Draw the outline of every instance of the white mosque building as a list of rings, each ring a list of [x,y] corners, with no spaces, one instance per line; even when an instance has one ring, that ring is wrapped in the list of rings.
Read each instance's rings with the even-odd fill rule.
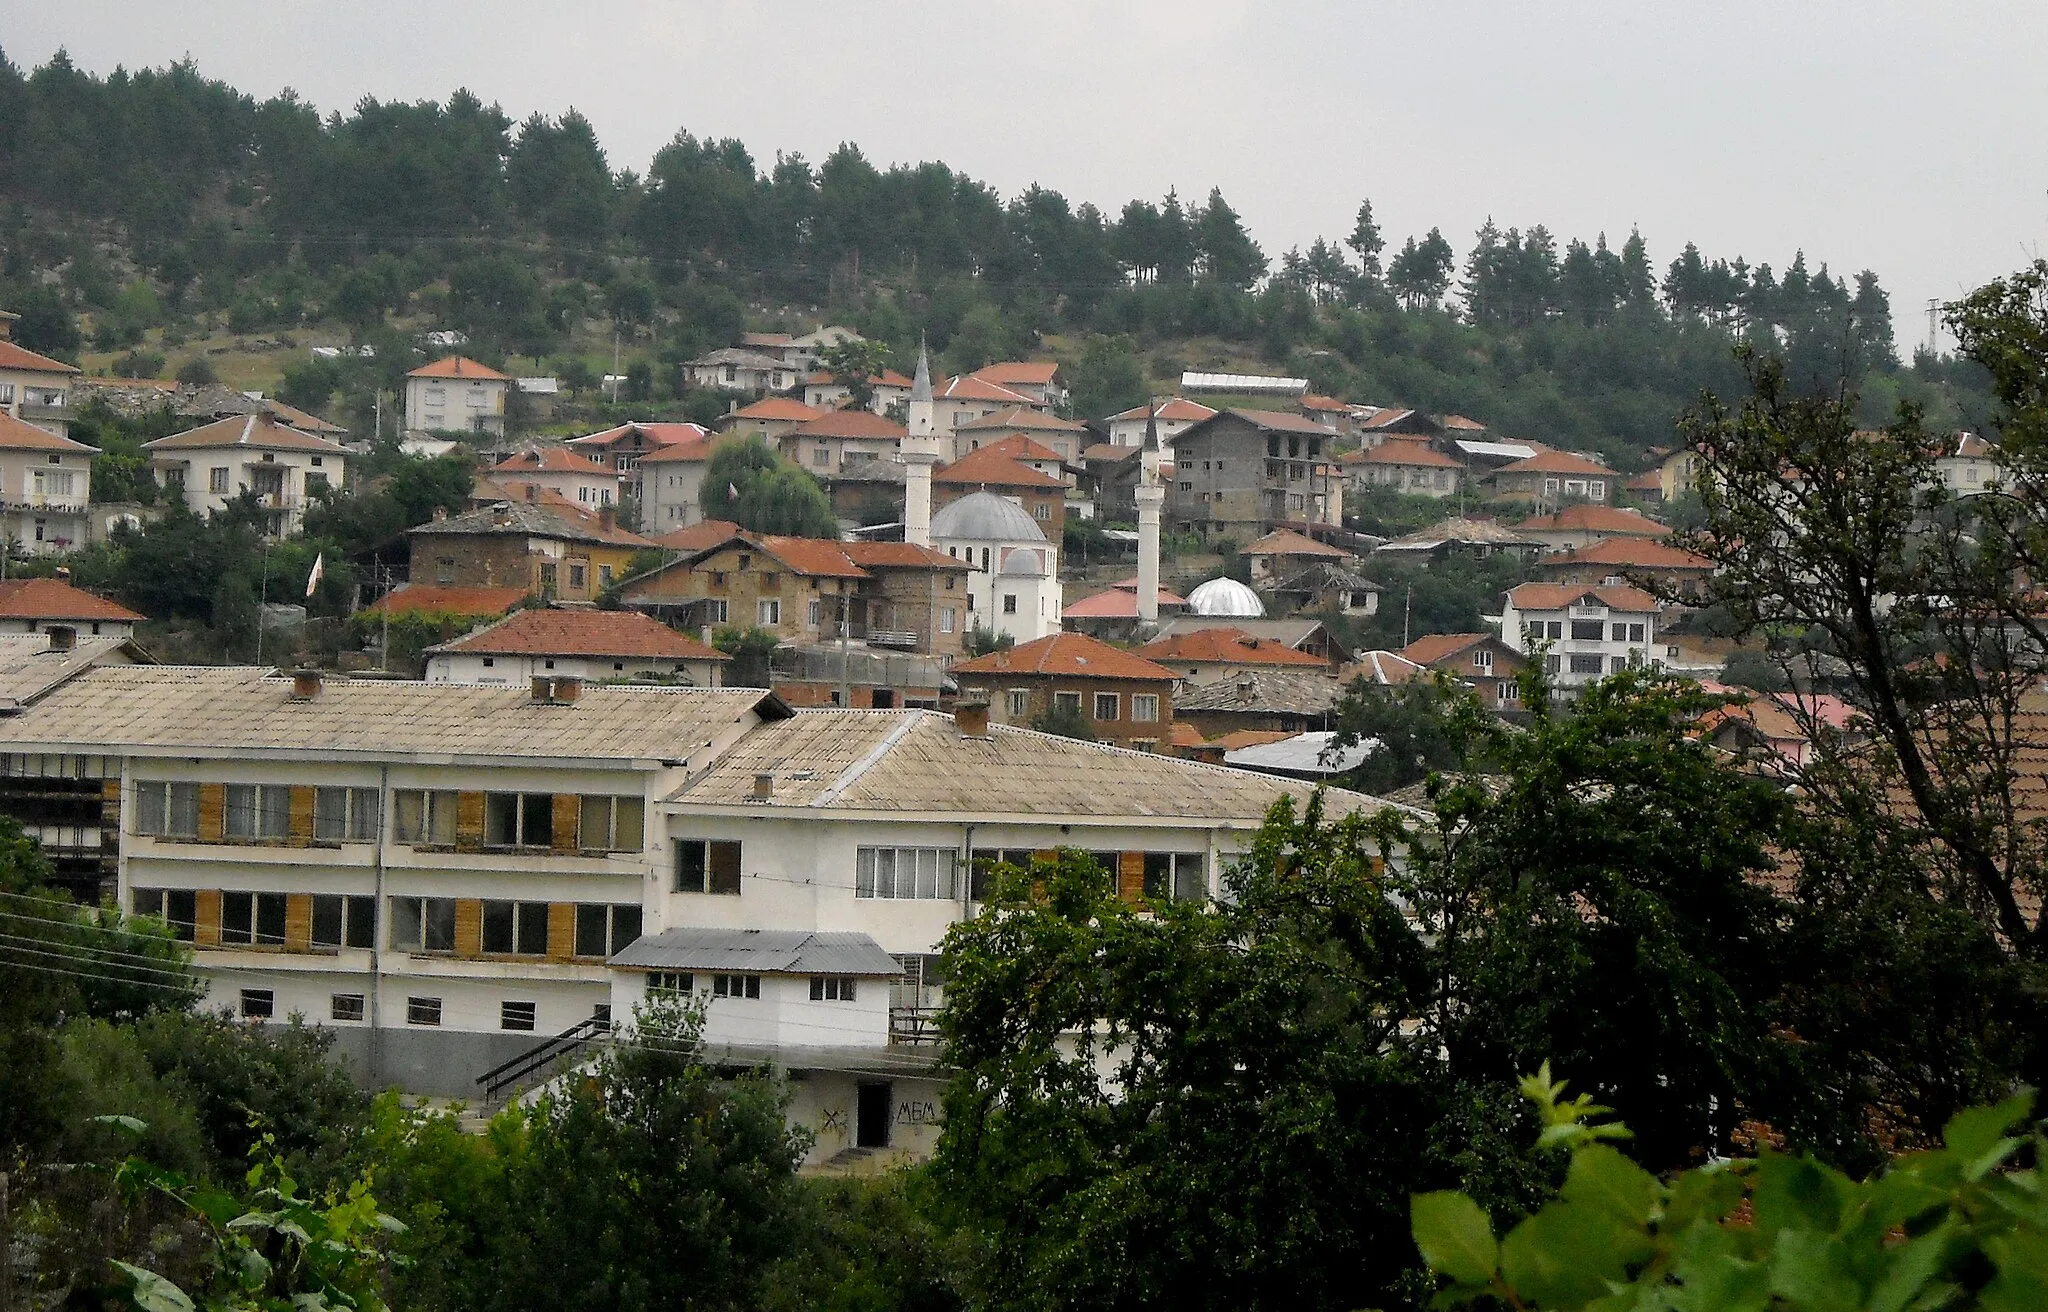
[[[1037,522],[1016,501],[982,490],[943,506],[931,519],[931,546],[968,563],[969,624],[1007,634],[1020,644],[1057,632],[1061,629],[1062,595],[1058,578],[1056,549]]]

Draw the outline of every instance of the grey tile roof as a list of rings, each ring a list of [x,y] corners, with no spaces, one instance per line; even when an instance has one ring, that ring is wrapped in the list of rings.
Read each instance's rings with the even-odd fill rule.
[[[328,677],[315,698],[294,701],[292,680],[258,667],[112,666],[86,670],[15,716],[0,718],[0,749],[81,747],[91,752],[272,754],[291,758],[462,761],[563,760],[618,762],[698,759],[707,744],[759,712],[771,716],[787,713],[780,700],[764,690],[587,685],[572,705],[535,704],[530,689]]]
[[[609,959],[613,967],[741,973],[824,974],[891,977],[901,972],[900,964],[868,935],[856,932],[676,927],[643,937]]]
[[[1188,687],[1175,697],[1175,712],[1204,711],[1274,711],[1316,715],[1331,710],[1342,696],[1343,684],[1336,677],[1316,673],[1246,667],[1230,676]]]
[[[755,729],[719,761],[669,797],[670,803],[825,811],[898,812],[919,816],[1072,817],[1107,821],[1165,819],[1200,825],[1227,822],[1256,824],[1283,794],[1306,800],[1301,783],[1174,757],[1073,740],[995,724],[986,737],[963,737],[951,716],[925,711],[814,710],[794,712],[788,719]],[[1379,808],[1379,799],[1335,790],[1326,803],[1331,814]],[[772,797],[756,799],[753,785],[758,774],[774,775]]]
[[[108,636],[80,636],[70,650],[54,650],[46,633],[0,635],[0,702],[27,703],[80,672],[98,665],[144,663],[150,659],[127,638]],[[5,734],[6,725],[0,722],[0,736]]]
[[[1162,639],[1181,633],[1217,628],[1234,628],[1258,638],[1277,641],[1293,649],[1301,649],[1324,627],[1321,621],[1313,619],[1178,615],[1162,621],[1157,636]]]

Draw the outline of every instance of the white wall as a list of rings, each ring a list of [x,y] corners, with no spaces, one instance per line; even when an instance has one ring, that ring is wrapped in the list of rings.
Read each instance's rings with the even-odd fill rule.
[[[508,384],[498,380],[447,378],[409,378],[406,387],[405,411],[407,431],[420,432],[439,430],[480,431],[503,435],[504,398]]]
[[[482,655],[455,652],[435,654],[428,659],[426,678],[427,682],[515,686],[528,684],[533,677],[544,675],[570,675],[593,682],[639,678],[669,679],[679,675],[692,687],[719,687],[721,662],[642,658],[606,658]]]
[[[705,465],[699,461],[643,461],[639,467],[643,502],[641,531],[648,536],[658,536],[704,520],[700,491]]]
[[[182,466],[183,500],[189,509],[203,517],[225,508],[229,501],[254,487],[256,470],[281,470],[280,500],[274,508],[281,511],[282,531],[286,536],[297,532],[308,498],[308,477],[338,490],[344,485],[345,453],[292,450],[267,451],[235,446],[209,449],[181,449],[159,455],[155,463],[159,471]],[[215,490],[215,470],[224,471],[226,491]]]

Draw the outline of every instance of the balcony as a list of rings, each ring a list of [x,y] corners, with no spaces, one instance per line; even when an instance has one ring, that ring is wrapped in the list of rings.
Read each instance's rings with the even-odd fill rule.
[[[38,514],[86,514],[89,502],[84,496],[28,493],[7,496],[0,504],[8,511]]]
[[[890,1045],[936,1045],[940,1038],[937,1023],[938,1007],[891,1006],[889,1016],[889,1041]]]

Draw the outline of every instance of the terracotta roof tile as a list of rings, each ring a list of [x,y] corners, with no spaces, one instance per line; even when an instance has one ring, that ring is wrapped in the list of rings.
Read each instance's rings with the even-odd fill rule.
[[[1006,387],[1021,385],[1050,386],[1059,370],[1059,365],[1053,361],[1012,361],[994,363],[973,371],[971,376]]]
[[[1712,570],[1715,562],[1707,558],[1657,541],[1617,536],[1575,550],[1546,557],[1537,563],[1542,569],[1581,564],[1593,564],[1620,568]]]
[[[1023,433],[1014,433],[984,447],[977,448],[982,451],[997,452],[1017,460],[1056,463],[1062,459],[1059,453]]]
[[[470,587],[406,582],[365,609],[370,613],[415,614],[465,616],[495,616],[503,614],[521,601],[527,593],[522,588],[482,586]]]
[[[1303,409],[1322,412],[1349,413],[1350,407],[1345,403],[1332,397],[1314,394],[1306,394],[1301,397],[1299,404]]]
[[[741,530],[736,522],[718,520],[705,520],[654,538],[656,544],[666,549],[689,552],[719,545]]]
[[[566,446],[607,449],[637,432],[654,445],[663,447],[710,438],[710,431],[697,424],[685,422],[646,422],[632,421],[609,429],[567,440]]]
[[[0,410],[0,449],[13,450],[33,450],[97,454],[96,449],[74,440],[49,433],[12,415],[4,410]]]
[[[1157,417],[1161,422],[1198,422],[1213,416],[1216,412],[1213,408],[1176,396],[1160,404]],[[1141,420],[1146,418],[1150,407],[1148,402],[1109,417],[1113,420]]]
[[[349,452],[337,442],[298,431],[266,415],[233,416],[143,444],[146,451],[215,449],[237,447],[253,449],[300,450],[345,457]]]
[[[1062,632],[954,665],[955,675],[1035,675],[1171,681],[1177,677],[1172,671],[1140,655],[1136,655],[1084,635]]]
[[[813,412],[814,417],[798,425],[793,431],[797,435],[807,437],[891,440],[902,440],[908,433],[904,426],[886,417],[864,409]]]
[[[491,475],[522,473],[568,473],[613,476],[610,467],[579,451],[572,451],[562,446],[533,447],[521,451],[490,467],[487,472]]]
[[[1664,537],[1672,530],[1666,525],[1635,511],[1616,507],[1579,504],[1566,507],[1554,513],[1529,518],[1516,525],[1517,531],[1568,531],[1656,538]]]
[[[883,541],[854,541],[840,544],[843,551],[854,563],[864,568],[933,568],[966,572],[970,567],[963,561],[931,548],[911,543]]]
[[[30,578],[0,581],[0,618],[12,619],[140,622],[147,617],[55,578]]]
[[[868,381],[871,386],[907,389],[913,387],[913,380],[893,370],[885,369],[878,374],[869,376]],[[805,382],[807,386],[825,386],[835,384],[838,380],[836,375],[829,371],[820,370],[807,375]]]
[[[1337,458],[1339,464],[1371,464],[1395,466],[1462,469],[1460,462],[1422,441],[1404,441],[1391,438],[1378,446],[1358,452],[1348,453]]]
[[[1542,473],[1575,474],[1620,478],[1618,472],[1606,466],[1568,452],[1546,449],[1533,456],[1505,465],[1494,471],[1495,475],[1521,473]]]
[[[960,425],[956,431],[981,431],[1007,429],[1076,432],[1086,431],[1086,423],[1064,419],[1041,411],[1019,406],[1010,408]]]
[[[1135,619],[1137,615],[1137,601],[1135,587],[1126,588],[1121,585],[1076,601],[1063,607],[1063,619]],[[1157,591],[1157,600],[1162,610],[1174,606],[1186,606],[1185,598],[1160,587]]]
[[[293,427],[318,435],[326,435],[346,433],[346,429],[309,412],[290,405],[274,398],[265,398],[260,404],[265,411]]]
[[[1328,663],[1319,657],[1270,639],[1260,639],[1235,628],[1209,628],[1176,633],[1160,638],[1139,648],[1140,655],[1159,662],[1242,665],[1293,666],[1327,668]]]
[[[1268,534],[1243,549],[1243,555],[1272,554],[1290,556],[1308,556],[1350,560],[1350,553],[1317,541],[1291,529],[1281,529]]]
[[[1401,650],[1399,654],[1409,661],[1422,665],[1431,665],[1460,653],[1495,636],[1489,633],[1428,634],[1417,639]]]
[[[411,377],[510,382],[510,377],[469,358],[457,355],[440,359],[410,371],[407,376]]]
[[[1659,609],[1660,602],[1649,594],[1629,585],[1584,585],[1528,582],[1509,590],[1508,597],[1516,609],[1524,611],[1547,611],[1563,609],[1590,594],[1611,609],[1632,612],[1650,612]]]
[[[800,423],[822,417],[826,412],[787,397],[769,396],[756,401],[733,412],[730,418],[737,420],[785,421]]]
[[[1207,741],[1197,727],[1184,721],[1175,720],[1171,727],[1168,741],[1171,746],[1178,749],[1200,748],[1207,745]]]
[[[495,624],[427,650],[497,655],[575,656],[729,661],[730,657],[637,611],[553,608],[520,610]]]
[[[708,460],[715,437],[709,435],[698,438],[688,438],[670,443],[640,456],[637,463],[643,465],[650,463],[698,463]]]
[[[984,448],[973,451],[935,472],[932,477],[935,483],[1064,490],[1065,484],[1059,479],[1042,473],[992,448]]]
[[[942,380],[934,389],[934,400],[966,400],[989,401],[1027,408],[1034,404],[1030,398],[1003,386],[967,375]]]
[[[9,340],[0,339],[0,369],[71,374],[82,373],[79,368],[29,350]]]

